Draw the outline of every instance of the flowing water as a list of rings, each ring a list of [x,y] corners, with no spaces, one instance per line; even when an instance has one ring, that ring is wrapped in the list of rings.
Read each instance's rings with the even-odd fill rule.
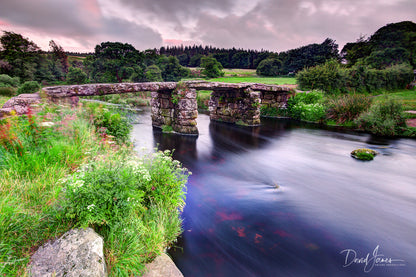
[[[200,114],[198,120],[199,137],[164,134],[151,128],[150,112],[146,111],[139,116],[139,124],[134,125],[133,137],[138,148],[175,149],[174,156],[193,172],[187,185],[186,206],[182,214],[184,231],[176,247],[169,253],[185,277],[202,276],[416,276],[416,140],[404,139],[379,139],[366,134],[317,129],[287,120],[263,119],[261,127],[249,128],[214,122],[210,122],[208,115]],[[365,147],[375,149],[380,153],[372,162],[361,162],[350,157],[351,150]]]

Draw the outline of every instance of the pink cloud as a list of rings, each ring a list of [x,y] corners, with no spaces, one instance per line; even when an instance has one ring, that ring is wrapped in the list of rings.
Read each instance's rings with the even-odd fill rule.
[[[0,26],[5,26],[10,27],[11,25],[11,24],[4,20],[0,20]]]

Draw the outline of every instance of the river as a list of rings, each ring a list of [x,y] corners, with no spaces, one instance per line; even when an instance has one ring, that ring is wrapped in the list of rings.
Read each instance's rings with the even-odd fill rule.
[[[384,139],[361,133],[318,129],[313,126],[282,119],[262,119],[262,127],[242,127],[210,121],[207,115],[199,114],[198,121],[199,138],[163,133],[151,127],[150,112],[146,110],[139,114],[138,123],[134,125],[133,138],[138,151],[142,148],[175,149],[174,158],[180,161],[193,172],[188,181],[186,206],[182,214],[184,231],[177,244],[169,253],[185,277],[216,276],[416,276],[416,139]],[[372,162],[361,162],[350,157],[351,150],[365,147],[373,149],[380,153]]]

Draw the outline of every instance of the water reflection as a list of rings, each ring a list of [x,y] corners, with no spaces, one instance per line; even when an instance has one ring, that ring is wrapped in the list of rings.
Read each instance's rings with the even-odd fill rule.
[[[194,174],[189,178],[186,205],[183,214],[185,230],[177,245],[183,249],[172,250],[170,254],[185,276],[411,276],[416,270],[416,242],[415,238],[416,220],[414,213],[416,209],[416,141],[407,139],[385,140],[352,132],[340,132],[334,129],[320,130],[308,125],[302,125],[286,120],[265,119],[262,126],[254,128],[241,127],[210,121],[206,115],[200,115],[198,119],[199,139],[185,136],[165,135],[156,130],[148,136],[146,123],[141,128],[135,127],[134,135],[139,142],[149,140],[161,149],[175,149],[174,157],[183,162]],[[392,265],[380,264],[365,274],[363,264],[353,264],[345,266],[345,254],[339,253],[345,249],[351,249],[357,252],[357,258],[372,256],[378,244],[378,254],[404,261],[402,265],[398,263]],[[372,147],[381,153],[373,162],[365,163],[352,159],[349,154],[354,148]]]

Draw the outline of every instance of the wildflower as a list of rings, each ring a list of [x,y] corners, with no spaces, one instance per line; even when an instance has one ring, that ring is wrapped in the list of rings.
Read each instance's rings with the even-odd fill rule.
[[[92,204],[87,207],[88,211],[91,211],[95,206],[96,205]]]

